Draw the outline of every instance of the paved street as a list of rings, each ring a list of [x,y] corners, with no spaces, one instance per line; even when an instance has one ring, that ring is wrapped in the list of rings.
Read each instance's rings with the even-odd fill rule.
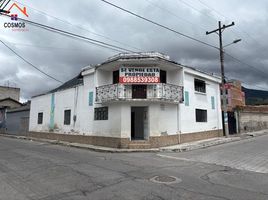
[[[215,164],[243,170],[247,170],[255,172],[268,173],[268,135],[258,137],[248,140],[243,140],[238,142],[221,145],[189,152],[185,153],[181,153],[161,154],[163,158],[166,156],[172,159],[174,156],[174,159],[181,159]]]
[[[38,142],[0,137],[0,200],[53,200],[118,199],[135,200],[139,199],[158,200],[168,199],[225,200],[231,199],[238,200],[268,200],[268,181],[267,166],[267,152],[268,136],[263,136],[249,140],[246,140],[200,150],[184,153],[137,153],[121,154],[101,153]],[[238,170],[242,167],[253,171]],[[235,165],[235,158],[239,158]],[[234,169],[227,166],[235,167],[239,169]],[[256,162],[255,170],[252,168]],[[160,177],[153,180],[156,176]],[[264,172],[259,173],[254,171]]]

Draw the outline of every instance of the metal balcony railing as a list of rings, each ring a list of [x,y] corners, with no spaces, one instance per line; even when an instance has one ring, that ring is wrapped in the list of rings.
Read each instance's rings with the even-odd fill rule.
[[[140,100],[147,101],[158,101],[174,103],[182,103],[183,101],[183,88],[184,87],[171,84],[159,83],[160,84],[147,85],[146,94],[146,98],[138,99],[132,98],[132,85],[114,84],[106,85],[97,87],[96,90],[96,103],[101,103],[117,101],[142,101]]]

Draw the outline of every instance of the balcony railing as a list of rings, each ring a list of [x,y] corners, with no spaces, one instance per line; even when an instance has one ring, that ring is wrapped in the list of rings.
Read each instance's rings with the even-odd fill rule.
[[[132,98],[132,85],[114,84],[101,86],[96,88],[96,103],[101,103],[117,101],[158,101],[174,103],[182,103],[183,101],[183,88],[184,87],[175,85],[169,84],[160,83],[160,84],[147,85],[146,94],[146,98],[145,98],[138,99]]]

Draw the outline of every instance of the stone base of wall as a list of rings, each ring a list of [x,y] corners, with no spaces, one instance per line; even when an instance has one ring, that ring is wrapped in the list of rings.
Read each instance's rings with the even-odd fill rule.
[[[136,141],[132,141],[128,138],[101,137],[97,136],[88,136],[76,135],[58,134],[54,133],[36,132],[30,132],[27,136],[38,138],[48,139],[55,140],[77,143],[89,144],[99,146],[109,147],[116,148],[133,148],[140,149],[144,148],[144,149],[161,147],[179,144],[189,142],[212,138],[215,137],[219,137],[223,136],[223,130],[212,130],[214,131],[199,132],[195,133],[170,135],[154,137],[150,137],[149,140]]]
[[[125,138],[104,137],[94,136],[73,135],[61,134],[53,133],[41,132],[30,132],[28,135],[29,137],[33,137],[47,139],[63,141],[75,143],[89,144],[93,145],[100,146],[115,148],[121,148],[125,147],[124,143],[125,144],[129,143],[129,139]]]
[[[165,136],[154,137],[150,137],[149,142],[150,143],[152,148],[156,147],[160,147],[174,145],[182,143],[192,142],[195,141],[207,139],[217,137],[222,137],[223,135],[223,130],[214,130],[212,131],[198,132],[185,134],[181,134]]]

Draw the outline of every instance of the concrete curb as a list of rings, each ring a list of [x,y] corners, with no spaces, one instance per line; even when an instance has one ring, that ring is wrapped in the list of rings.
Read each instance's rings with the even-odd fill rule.
[[[147,153],[152,152],[150,153],[163,152],[183,152],[195,150],[219,145],[243,140],[248,139],[255,137],[266,135],[268,134],[268,132],[254,132],[250,133],[247,133],[239,135],[235,137],[225,138],[221,138],[218,140],[203,140],[190,143],[187,143],[175,145],[173,149],[172,146],[149,149],[120,149],[105,147],[91,145],[87,144],[75,143],[65,142],[63,141],[46,139],[38,138],[23,136],[19,136],[7,134],[0,134],[0,136],[17,139],[30,140],[30,141],[43,142],[52,144],[65,146],[83,149],[86,149],[97,152],[119,153],[132,153],[142,152]]]
[[[29,137],[23,136],[19,136],[7,134],[0,134],[0,136],[5,137],[16,139],[28,140],[32,141],[49,143],[50,144],[59,145],[77,148],[84,149],[86,149],[98,152],[118,153],[122,153],[141,152],[159,152],[160,150],[159,148],[147,149],[120,149],[105,147],[91,145],[87,144],[75,143],[67,142],[56,140],[45,139],[39,138]]]

